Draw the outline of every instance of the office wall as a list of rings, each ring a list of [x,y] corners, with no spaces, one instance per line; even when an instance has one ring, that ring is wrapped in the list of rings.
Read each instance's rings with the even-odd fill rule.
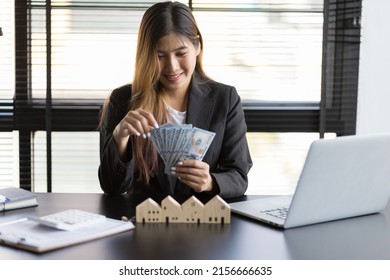
[[[359,85],[357,116],[357,134],[370,134],[375,133],[390,132],[390,20],[388,14],[390,10],[390,0],[363,0],[362,17],[362,33],[360,54]]]

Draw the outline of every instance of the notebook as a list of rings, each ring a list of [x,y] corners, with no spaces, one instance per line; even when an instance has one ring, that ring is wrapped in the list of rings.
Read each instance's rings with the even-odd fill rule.
[[[7,188],[0,188],[0,211],[3,211],[17,209],[21,208],[37,206],[38,204],[37,199],[35,194],[29,191],[16,187],[11,187]]]
[[[369,214],[380,212],[386,207],[390,194],[390,134],[382,134],[378,135],[352,136],[337,137],[333,139],[320,139],[313,142],[309,149],[305,163],[293,195],[285,196],[275,196],[238,202],[230,203],[231,211],[285,229]],[[279,213],[285,217],[277,217]]]

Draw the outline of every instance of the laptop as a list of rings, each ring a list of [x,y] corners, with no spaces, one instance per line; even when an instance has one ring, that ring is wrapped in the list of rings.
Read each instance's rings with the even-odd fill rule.
[[[331,139],[320,139],[313,142],[310,147],[306,158],[305,163],[293,195],[267,197],[256,199],[229,203],[232,212],[252,218],[285,229],[336,220],[375,213],[379,212],[385,208],[390,196],[390,134],[360,135],[338,137]]]

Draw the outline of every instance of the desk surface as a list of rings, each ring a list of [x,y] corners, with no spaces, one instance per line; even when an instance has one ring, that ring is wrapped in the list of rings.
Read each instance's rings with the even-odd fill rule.
[[[266,259],[270,260],[299,259],[390,259],[390,204],[382,213],[320,224],[286,230],[276,229],[258,222],[232,214],[231,224],[226,225],[190,224],[137,224],[134,230],[122,233],[109,237],[84,243],[42,254],[37,254],[0,245],[0,259],[69,259],[73,260],[82,259],[111,259],[115,260],[130,259],[164,259],[203,260]],[[40,216],[72,208],[104,214],[108,217],[118,219],[123,215],[134,217],[136,201],[128,196],[109,196],[101,194],[55,194],[39,193],[38,198],[39,206],[0,213],[0,223],[29,215],[36,215]]]

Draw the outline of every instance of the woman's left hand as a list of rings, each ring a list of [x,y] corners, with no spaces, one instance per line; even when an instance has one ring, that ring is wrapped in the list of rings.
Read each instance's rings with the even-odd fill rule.
[[[179,163],[174,167],[172,167],[172,174],[177,176],[180,181],[191,187],[194,191],[199,193],[207,191],[208,192],[212,191],[214,187],[212,178],[209,171],[209,165],[206,163],[198,160],[194,160],[190,159],[191,160],[185,160]]]

